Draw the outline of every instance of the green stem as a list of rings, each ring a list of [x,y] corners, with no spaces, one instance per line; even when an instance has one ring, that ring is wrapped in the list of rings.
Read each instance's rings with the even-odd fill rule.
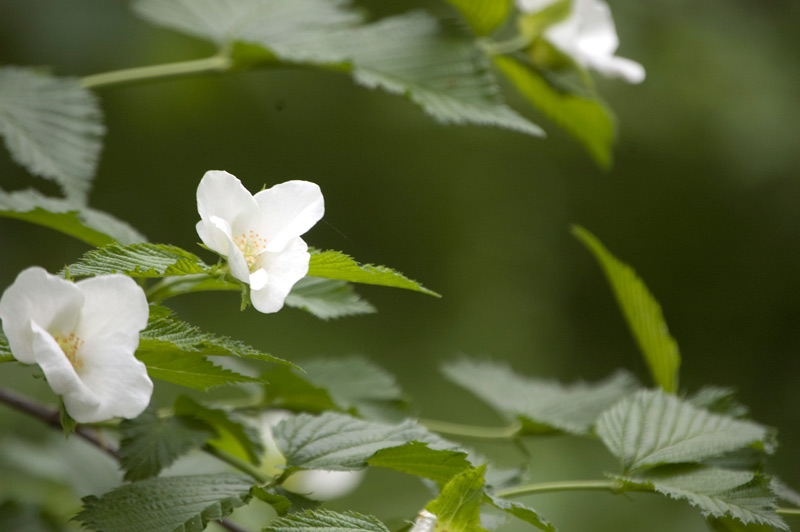
[[[249,475],[260,484],[267,484],[271,482],[272,478],[250,463],[222,450],[210,445],[206,445],[202,448],[205,452],[211,455]]]
[[[502,498],[513,497],[522,495],[548,493],[566,491],[607,491],[613,493],[618,493],[621,487],[619,483],[615,481],[597,480],[586,480],[582,481],[566,481],[548,482],[522,485],[497,491],[496,495]]]
[[[521,424],[517,422],[512,425],[503,427],[485,427],[462,424],[436,420],[419,419],[419,422],[427,428],[436,432],[452,436],[482,439],[511,439],[518,435],[521,429]]]
[[[213,72],[224,72],[230,69],[232,65],[232,60],[227,54],[221,53],[207,58],[157,65],[113,71],[87,76],[80,79],[81,83],[85,88],[92,89],[123,84]]]
[[[777,508],[776,511],[777,514],[785,516],[800,516],[800,508]]]

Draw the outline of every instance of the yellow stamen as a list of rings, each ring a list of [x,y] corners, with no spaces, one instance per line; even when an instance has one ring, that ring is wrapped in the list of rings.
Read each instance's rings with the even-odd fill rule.
[[[67,336],[56,335],[54,338],[73,367],[77,369],[83,366],[82,360],[78,358],[78,351],[85,342],[73,333],[71,333]]]
[[[253,272],[257,263],[259,254],[267,246],[267,240],[261,237],[260,234],[252,230],[250,230],[234,238],[234,242],[243,254],[249,269]]]

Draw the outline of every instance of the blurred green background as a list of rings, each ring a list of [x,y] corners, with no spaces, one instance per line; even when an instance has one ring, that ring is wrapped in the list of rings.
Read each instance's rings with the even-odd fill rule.
[[[545,127],[550,135],[545,141],[490,127],[441,127],[404,99],[358,87],[342,74],[309,70],[277,70],[195,78],[101,90],[108,132],[91,203],[139,227],[151,241],[176,244],[214,259],[197,247],[195,189],[206,169],[225,169],[238,176],[251,191],[293,178],[319,182],[326,197],[327,216],[305,238],[312,246],[342,250],[361,260],[394,267],[444,295],[442,299],[373,286],[357,289],[380,309],[377,315],[324,322],[292,308],[273,316],[238,310],[238,294],[195,294],[170,302],[182,318],[211,331],[240,338],[264,350],[295,361],[318,355],[364,354],[396,374],[423,417],[496,425],[500,417],[438,376],[439,363],[464,354],[508,361],[521,373],[567,380],[597,380],[624,366],[646,383],[647,374],[597,265],[568,232],[570,223],[581,223],[639,272],[659,301],[683,355],[682,387],[691,392],[708,383],[736,387],[757,420],[778,428],[783,445],[770,465],[789,485],[800,487],[800,247],[800,61],[800,4],[792,1],[654,1],[643,3],[611,2],[622,44],[619,53],[645,65],[648,78],[640,87],[598,78],[599,89],[619,117],[619,137],[612,171],[600,172],[577,144],[533,111],[506,86],[509,103]],[[115,69],[197,58],[214,53],[211,45],[145,24],[130,13],[127,2],[103,0],[0,0],[0,64],[50,66],[55,74],[81,76]],[[623,498],[600,494],[555,494],[528,501],[563,530],[704,530],[700,514],[684,505],[649,496]],[[513,446],[494,444],[481,448],[506,465],[528,463],[532,480],[595,478],[615,464],[598,443],[552,438],[530,443],[527,457]],[[35,263],[55,272],[88,248],[53,232],[0,218],[0,287],[8,286],[20,270]],[[373,513],[398,523],[413,516],[429,495],[419,483],[398,475],[373,473],[364,489],[335,506]],[[7,190],[35,185],[54,193],[51,184],[33,179],[0,150],[0,185]],[[421,7],[445,17],[453,13],[443,1],[371,2],[361,3],[375,15]],[[29,380],[30,369],[3,365],[0,382],[22,391],[42,391],[43,384]],[[2,408],[0,426],[5,434],[30,432],[29,424]],[[524,530],[523,524],[509,524],[505,530]]]

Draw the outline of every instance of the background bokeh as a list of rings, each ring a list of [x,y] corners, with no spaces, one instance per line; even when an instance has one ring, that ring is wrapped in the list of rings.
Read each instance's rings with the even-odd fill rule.
[[[313,246],[342,250],[362,261],[390,265],[444,295],[442,299],[372,286],[357,289],[381,310],[377,315],[324,322],[292,308],[273,316],[238,310],[238,294],[198,294],[171,301],[180,317],[211,331],[237,337],[273,354],[299,362],[308,357],[364,354],[395,374],[423,417],[496,425],[499,416],[438,376],[439,363],[464,354],[508,361],[521,373],[571,381],[600,379],[619,367],[629,368],[645,383],[648,376],[602,275],[590,255],[568,234],[571,222],[592,230],[616,255],[635,267],[659,300],[683,355],[682,388],[692,392],[707,383],[736,387],[756,419],[779,429],[783,445],[770,466],[790,484],[800,487],[800,246],[800,61],[800,4],[791,0],[611,2],[622,44],[620,54],[643,63],[649,77],[640,87],[598,79],[600,90],[619,117],[614,169],[600,172],[577,144],[531,110],[506,86],[509,103],[543,125],[550,135],[545,141],[490,127],[441,127],[404,99],[358,87],[342,74],[309,70],[273,70],[176,80],[101,91],[108,132],[91,203],[135,225],[154,242],[173,243],[214,259],[197,247],[195,189],[206,169],[226,169],[253,189],[294,178],[319,182],[326,197],[327,216],[305,239]],[[0,64],[49,66],[55,74],[80,76],[121,68],[198,58],[213,52],[211,45],[139,21],[121,0],[0,0]],[[704,530],[698,511],[655,497],[614,498],[604,494],[556,494],[528,500],[562,530]],[[528,464],[532,480],[594,478],[615,465],[598,443],[555,438],[529,443],[526,456],[511,445],[489,444],[481,449],[506,465]],[[0,286],[7,286],[21,269],[37,263],[54,272],[89,248],[53,232],[0,218]],[[429,494],[414,480],[387,473],[370,473],[366,488],[336,506],[374,513],[396,523],[413,516]],[[3,408],[0,413],[3,447],[20,464],[20,447],[8,438],[45,438],[45,429],[38,431]],[[33,179],[0,149],[0,186],[9,189],[35,185],[54,192],[51,184]],[[0,383],[52,399],[26,369],[7,364],[0,368]],[[374,15],[420,7],[446,16],[451,10],[441,1],[385,2],[362,2]],[[83,494],[109,487],[86,481]]]

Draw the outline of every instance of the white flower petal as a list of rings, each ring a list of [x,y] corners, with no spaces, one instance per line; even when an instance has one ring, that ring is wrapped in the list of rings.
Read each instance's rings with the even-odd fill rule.
[[[57,332],[67,332],[74,329],[84,300],[82,293],[73,283],[49,274],[41,267],[31,267],[21,272],[13,283],[4,293],[0,299],[0,318],[12,352],[16,359],[29,365],[36,362],[33,346],[33,333],[30,326],[32,320],[45,329]]]
[[[250,288],[256,291],[260,290],[267,285],[268,281],[270,277],[268,273],[262,268],[260,268],[254,272],[250,274],[249,280]]]
[[[80,281],[75,285],[84,293],[85,299],[80,322],[75,330],[77,336],[84,339],[101,340],[110,336],[116,338],[127,337],[128,341],[126,348],[130,350],[131,356],[138,346],[139,332],[146,327],[149,315],[149,305],[142,289],[132,278],[122,275],[104,275]]]
[[[55,393],[62,395],[67,410],[74,419],[79,422],[98,421],[88,419],[84,414],[99,408],[102,399],[89,387],[83,383],[62,349],[52,336],[35,322],[30,322],[33,339],[32,343],[37,365],[41,367],[48,383]]]
[[[209,220],[213,216],[227,220],[232,226],[235,219],[243,213],[256,209],[256,203],[249,191],[244,187],[239,179],[226,171],[208,171],[203,176],[197,190],[197,197],[198,211],[202,220]]]
[[[227,221],[217,217],[212,217],[211,221],[217,228],[218,232],[228,240],[227,246],[228,252],[226,255],[230,270],[234,277],[242,282],[249,283],[250,277],[250,270],[245,257],[241,250],[235,244],[231,236],[231,230]]]
[[[319,186],[311,182],[295,180],[276,185],[258,193],[254,197],[258,204],[260,216],[259,231],[268,241],[267,250],[272,251],[281,251],[291,239],[305,233],[319,221],[324,214],[324,200]]]
[[[343,497],[357,488],[361,483],[365,474],[365,470],[351,471],[306,470],[298,472],[291,475],[282,483],[282,487],[288,491],[296,493],[310,499],[318,501],[326,501]]]
[[[269,281],[262,289],[254,290],[251,285],[250,297],[254,307],[261,312],[270,313],[279,311],[283,306],[285,300],[295,283],[305,276],[308,272],[310,259],[306,244],[301,238],[297,237],[290,241],[285,250],[279,253],[265,252],[260,255],[257,265],[265,270],[269,276]]]
[[[213,251],[223,256],[227,256],[229,252],[229,243],[232,236],[228,234],[216,224],[211,221],[201,220],[196,225],[196,230],[203,244]],[[217,217],[212,217],[211,219],[222,220]]]
[[[626,58],[614,56],[613,57],[603,58],[590,61],[590,66],[605,76],[612,78],[620,78],[627,82],[634,84],[640,83],[645,80],[646,75],[644,67],[641,64]]]

